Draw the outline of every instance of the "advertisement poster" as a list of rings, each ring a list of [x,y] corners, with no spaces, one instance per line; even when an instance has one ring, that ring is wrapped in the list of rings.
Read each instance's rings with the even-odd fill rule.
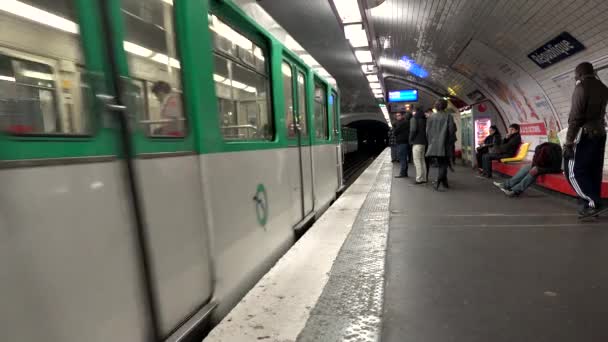
[[[475,121],[475,147],[479,146],[483,143],[484,139],[490,135],[490,127],[492,124],[490,119],[488,118],[481,118],[476,120]]]
[[[452,67],[478,84],[489,94],[493,95],[494,101],[504,114],[507,125],[511,123],[528,124],[543,124],[547,133],[542,136],[537,134],[524,136],[524,141],[532,143],[531,150],[538,142],[550,140],[557,140],[557,133],[560,129],[560,121],[538,83],[523,70],[501,54],[479,41],[473,40],[454,63]]]

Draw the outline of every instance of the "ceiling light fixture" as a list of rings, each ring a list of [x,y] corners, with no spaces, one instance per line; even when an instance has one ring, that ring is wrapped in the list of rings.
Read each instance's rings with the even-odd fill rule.
[[[375,71],[376,67],[372,64],[362,64],[361,66],[362,70],[365,74],[369,74],[377,72]]]
[[[381,85],[378,83],[371,83],[370,81],[369,86],[370,84],[370,88],[375,89],[381,89]]]
[[[16,0],[2,0],[0,3],[0,10],[8,12],[14,15],[34,21],[41,24],[45,25],[67,32],[75,34],[79,33],[78,25],[74,22],[64,18]]]
[[[360,63],[369,63],[373,62],[373,58],[371,52],[368,50],[355,50],[355,55],[357,59]]]
[[[334,5],[343,24],[362,22],[361,11],[360,13],[359,5],[357,0],[333,0]]]
[[[362,24],[352,24],[344,26],[345,38],[348,40],[353,48],[358,48],[365,47],[369,48],[369,43],[367,38],[367,34]]]
[[[367,78],[369,82],[379,82],[378,76],[376,75],[367,75]]]

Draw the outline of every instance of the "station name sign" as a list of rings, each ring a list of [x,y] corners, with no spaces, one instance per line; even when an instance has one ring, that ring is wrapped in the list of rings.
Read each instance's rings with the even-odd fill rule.
[[[544,69],[585,49],[584,45],[567,32],[562,32],[560,35],[548,42],[528,55],[528,57],[540,67]]]

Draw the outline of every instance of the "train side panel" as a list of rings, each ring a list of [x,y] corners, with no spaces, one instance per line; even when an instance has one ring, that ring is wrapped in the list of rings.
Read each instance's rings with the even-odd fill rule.
[[[294,201],[290,193],[289,171],[291,167],[287,148],[266,150],[208,154],[201,157],[201,167],[210,221],[212,225],[213,243],[213,258],[216,273],[215,296],[220,302],[214,313],[215,320],[224,316],[270,267],[294,242],[292,205]],[[254,200],[256,194],[261,197],[266,192],[266,211]]]
[[[75,165],[45,166],[0,170],[3,188],[0,198],[0,291],[0,330],[7,341],[48,341],[79,342],[86,336],[86,341],[146,341],[147,324],[136,246],[125,188],[122,182],[122,169],[118,161]]]

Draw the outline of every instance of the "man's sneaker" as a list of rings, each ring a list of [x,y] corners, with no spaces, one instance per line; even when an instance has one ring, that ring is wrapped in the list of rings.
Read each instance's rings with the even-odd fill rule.
[[[493,184],[497,187],[502,190],[503,189],[505,189],[504,184],[500,182],[496,181],[494,181]]]
[[[511,197],[516,197],[518,194],[514,191],[507,189],[501,187],[500,189],[506,196]]]
[[[580,212],[579,211],[579,216],[578,218],[582,220],[586,219],[599,217],[599,216],[608,212],[608,207],[597,208],[586,208]]]
[[[590,208],[588,207],[578,212],[578,219],[581,220],[588,220],[596,217],[597,215],[597,210],[594,208]]]

